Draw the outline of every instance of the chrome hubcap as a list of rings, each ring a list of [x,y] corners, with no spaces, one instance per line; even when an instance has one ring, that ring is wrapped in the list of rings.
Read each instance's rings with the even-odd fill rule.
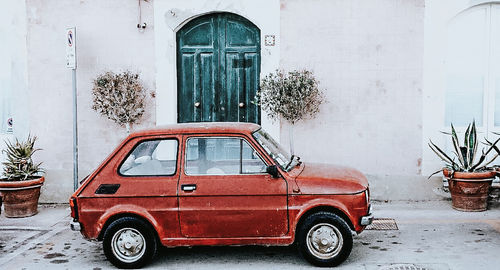
[[[330,224],[326,223],[317,224],[310,229],[307,235],[307,246],[309,251],[315,256],[321,259],[328,259],[332,258],[337,255],[340,251],[343,245],[343,238],[339,230],[334,226]]]
[[[133,228],[122,228],[114,234],[111,244],[113,253],[119,259],[124,262],[134,262],[141,258],[145,252],[146,244],[144,236],[137,230]]]

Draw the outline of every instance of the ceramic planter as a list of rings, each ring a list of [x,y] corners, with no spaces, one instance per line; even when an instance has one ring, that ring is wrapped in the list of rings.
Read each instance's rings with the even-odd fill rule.
[[[23,181],[0,181],[0,192],[3,199],[4,211],[6,217],[26,217],[35,215],[37,211],[38,202],[40,194],[40,189],[44,182],[44,177],[40,177],[35,179]]]
[[[479,172],[455,172],[452,176],[448,170],[444,169],[443,173],[446,178],[448,178],[449,188],[452,199],[452,207],[457,210],[461,211],[474,212],[484,211],[487,210],[487,202],[490,186],[495,177],[496,173],[495,171]]]

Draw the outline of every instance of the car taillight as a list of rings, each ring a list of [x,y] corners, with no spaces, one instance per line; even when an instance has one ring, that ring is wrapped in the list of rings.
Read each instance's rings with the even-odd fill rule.
[[[70,202],[71,213],[71,217],[72,217],[76,220],[78,220],[78,211],[76,198],[71,198],[69,204]]]

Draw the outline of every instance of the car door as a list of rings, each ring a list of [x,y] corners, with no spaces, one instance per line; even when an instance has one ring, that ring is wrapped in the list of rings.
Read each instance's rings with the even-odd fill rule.
[[[179,196],[179,212],[181,232],[184,237],[209,237],[220,238],[243,237],[274,237],[286,234],[288,230],[287,195],[287,181],[282,178],[274,178],[265,172],[267,165],[261,158],[262,154],[254,150],[255,149],[245,138],[238,136],[186,136],[184,140],[185,152],[178,192]]]

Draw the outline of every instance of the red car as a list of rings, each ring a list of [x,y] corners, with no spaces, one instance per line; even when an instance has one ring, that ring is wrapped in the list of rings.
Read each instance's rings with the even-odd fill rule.
[[[105,255],[115,266],[123,268],[137,268],[143,266],[153,258],[160,244],[168,247],[206,245],[292,245],[295,241],[305,259],[317,266],[335,266],[344,261],[350,254],[353,243],[353,232],[359,233],[373,221],[369,199],[368,181],[358,170],[331,165],[302,162],[298,156],[290,155],[258,125],[247,123],[194,123],[173,125],[131,134],[116,149],[82,184],[70,199],[72,221],[71,228],[81,232],[86,239],[102,240]]]

